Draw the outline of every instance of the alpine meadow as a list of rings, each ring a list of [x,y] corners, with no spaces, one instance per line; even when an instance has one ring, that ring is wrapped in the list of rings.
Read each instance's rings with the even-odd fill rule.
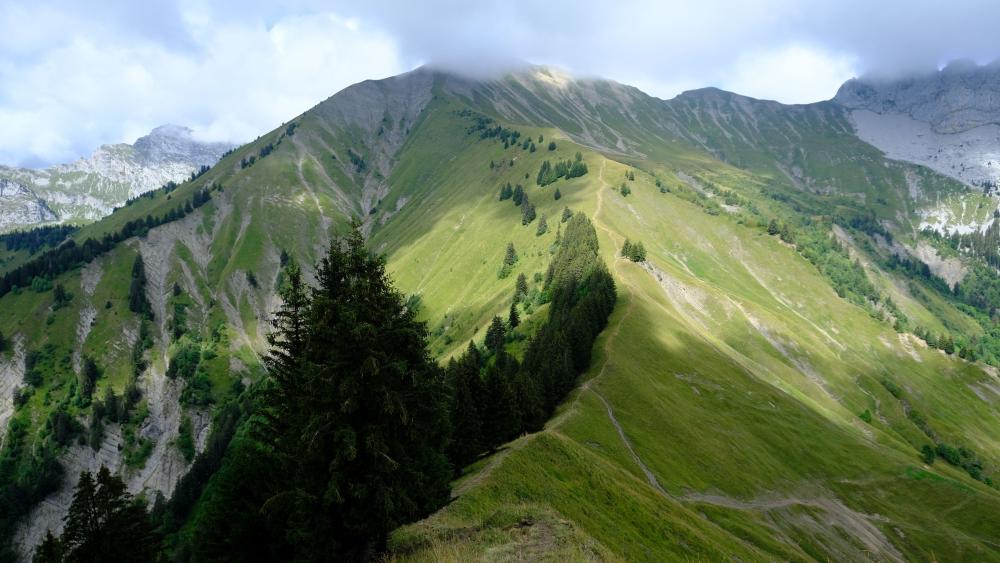
[[[792,106],[705,87],[663,100],[615,81],[526,64],[491,77],[474,77],[430,65],[388,78],[354,84],[242,146],[197,145],[215,164],[181,171],[184,180],[135,194],[101,217],[54,218],[0,236],[0,561],[1000,561],[1000,213],[993,129],[1000,128],[1000,66],[954,65],[904,81],[852,79],[829,101]]]

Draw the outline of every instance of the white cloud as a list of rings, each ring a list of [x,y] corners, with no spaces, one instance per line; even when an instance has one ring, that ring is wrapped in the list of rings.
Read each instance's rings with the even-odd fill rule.
[[[183,14],[195,46],[185,49],[170,49],[151,41],[121,41],[80,32],[21,61],[0,61],[0,158],[0,162],[11,164],[67,161],[87,153],[105,142],[130,142],[161,123],[176,123],[193,127],[199,137],[208,140],[247,141],[306,110],[343,87],[368,78],[386,76],[405,71],[391,39],[356,22],[327,13],[284,17],[267,26],[260,22],[215,22],[209,11],[192,6]]]
[[[731,69],[721,77],[720,84],[723,89],[758,98],[775,100],[785,103],[809,103],[829,99],[844,82],[857,75],[854,58],[846,55],[829,53],[817,48],[798,44],[792,44],[780,48],[748,53],[739,57]]]

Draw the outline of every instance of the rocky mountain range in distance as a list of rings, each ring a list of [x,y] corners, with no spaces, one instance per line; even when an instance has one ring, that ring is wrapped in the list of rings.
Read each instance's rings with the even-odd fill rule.
[[[130,199],[171,182],[182,182],[202,168],[214,165],[224,153],[236,146],[228,143],[206,143],[194,139],[191,128],[175,125],[162,125],[131,144],[122,143],[103,145],[90,155],[72,162],[41,169],[0,166],[0,232],[22,229],[53,223],[87,223],[100,219]]]

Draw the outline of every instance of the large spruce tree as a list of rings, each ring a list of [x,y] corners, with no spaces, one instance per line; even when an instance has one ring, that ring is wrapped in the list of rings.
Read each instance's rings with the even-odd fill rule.
[[[276,315],[271,358],[268,363],[274,390],[266,395],[265,408],[273,430],[270,441],[285,468],[286,479],[261,509],[269,520],[285,522],[285,534],[297,559],[317,561],[370,559],[383,550],[390,530],[442,506],[448,500],[451,471],[445,452],[449,434],[447,387],[441,370],[427,353],[425,325],[417,321],[389,280],[382,259],[369,254],[357,224],[346,239],[333,244],[317,270],[318,286],[307,299],[297,272],[291,272],[283,310]]]

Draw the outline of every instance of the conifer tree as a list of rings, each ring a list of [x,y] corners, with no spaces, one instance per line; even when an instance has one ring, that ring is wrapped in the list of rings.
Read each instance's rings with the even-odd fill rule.
[[[109,384],[104,386],[104,393],[102,398],[100,401],[101,406],[99,410],[103,411],[110,421],[115,422],[119,422],[119,413],[118,398],[115,394],[111,385]]]
[[[526,195],[522,204],[522,225],[527,225],[531,223],[536,217],[536,213],[534,205],[528,200]]]
[[[545,160],[541,165],[536,178],[536,184],[540,186],[545,186],[556,180],[550,161]]]
[[[540,236],[546,233],[548,228],[547,225],[546,218],[545,214],[542,214],[539,221],[536,231],[536,236]]]
[[[95,479],[90,472],[82,471],[66,520],[66,527],[60,540],[49,542],[45,549],[49,553],[63,551],[65,561],[102,561],[147,562],[153,560],[158,552],[160,540],[153,528],[142,502],[132,498],[120,477],[111,474],[107,468],[102,465]]]
[[[45,537],[40,545],[36,549],[32,561],[34,563],[62,563],[64,560],[64,551],[62,543],[52,534],[51,530],[48,530]]]
[[[782,223],[779,234],[782,241],[786,243],[791,244],[795,241],[790,227],[787,223]]]
[[[369,254],[357,222],[346,239],[334,242],[317,269],[318,285],[298,309],[307,311],[303,326],[297,319],[296,305],[287,303],[272,341],[280,343],[268,364],[271,385],[278,388],[263,400],[270,431],[259,434],[277,454],[284,480],[270,485],[276,491],[260,506],[269,521],[283,523],[282,536],[290,538],[291,560],[368,560],[382,551],[391,530],[441,507],[449,497],[450,466],[445,451],[449,435],[448,394],[443,374],[428,352],[426,328],[389,280],[383,259]]]
[[[561,217],[561,222],[564,223],[568,221],[573,215],[572,211],[567,207],[564,207]]]
[[[518,256],[514,246],[512,242],[509,242],[506,249],[505,254],[504,260],[503,262],[505,266],[511,266],[515,264],[518,260]]]
[[[514,302],[517,303],[527,295],[528,291],[528,286],[525,274],[523,272],[518,275],[515,286]]]
[[[518,367],[516,360],[501,350],[497,362],[487,367],[485,379],[485,394],[489,399],[485,405],[484,420],[490,422],[484,426],[484,437],[489,449],[492,450],[516,436],[521,427],[521,422],[517,398],[517,392],[514,386]]]
[[[145,289],[147,281],[145,273],[145,267],[141,253],[138,254],[134,262],[132,270],[128,301],[130,311],[148,317],[152,318],[152,310],[145,293]]]
[[[93,450],[98,451],[103,440],[103,424],[101,416],[98,413],[97,405],[95,403],[94,408],[91,414],[89,425],[89,433],[88,442]]]
[[[940,347],[946,354],[951,355],[955,353],[955,347],[954,342],[951,336],[948,335],[941,338]]]
[[[486,348],[495,354],[501,352],[505,343],[505,330],[502,321],[499,316],[494,316],[488,329],[485,338],[485,344]]]
[[[517,184],[512,194],[512,201],[516,206],[520,206],[525,199],[526,199],[524,190],[522,184]]]
[[[298,387],[300,382],[299,371],[305,354],[309,328],[310,299],[299,268],[295,262],[290,262],[284,270],[286,281],[281,291],[282,305],[274,314],[271,322],[273,330],[267,337],[270,349],[264,361],[268,371],[277,384],[271,389],[276,393],[289,393],[281,397],[274,397],[273,400],[294,401],[301,391]]]
[[[554,192],[554,200],[558,200],[561,199],[562,196],[560,191],[557,187]]]
[[[56,284],[53,290],[53,309],[60,309],[71,301],[72,295],[66,291],[65,287],[61,284]]]
[[[89,356],[84,356],[83,363],[78,380],[78,393],[84,404],[89,404],[95,384],[101,372],[95,361]]]
[[[767,227],[767,234],[772,236],[778,234],[780,230],[777,222],[775,219],[771,219]]]
[[[633,249],[633,253],[632,260],[635,262],[644,262],[646,259],[646,251],[642,242],[640,240]]]
[[[508,319],[508,323],[511,329],[515,328],[520,325],[520,320],[519,315],[517,311],[517,307],[516,303],[512,303],[510,309]]]
[[[646,258],[646,251],[642,242],[633,242],[628,239],[626,239],[622,249],[621,255],[634,262],[643,262]]]

